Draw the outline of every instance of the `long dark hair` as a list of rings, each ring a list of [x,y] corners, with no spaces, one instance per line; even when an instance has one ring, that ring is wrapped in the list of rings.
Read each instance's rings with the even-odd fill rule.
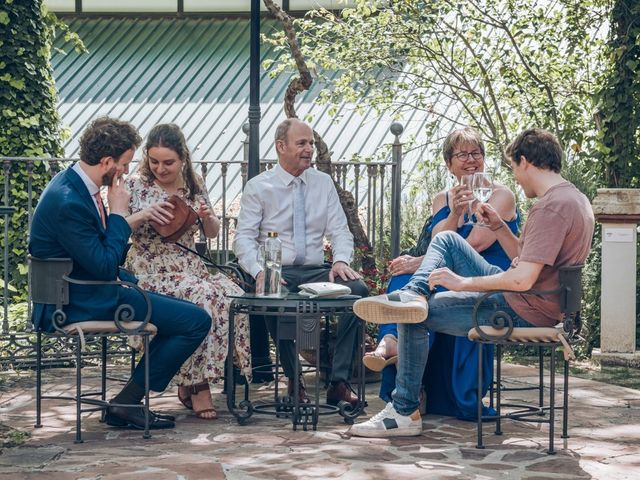
[[[196,195],[202,193],[202,189],[196,179],[196,175],[193,169],[190,153],[184,135],[178,126],[174,124],[158,124],[152,128],[147,137],[146,143],[143,150],[144,155],[143,160],[139,168],[141,176],[150,183],[153,183],[154,177],[149,166],[148,152],[150,148],[159,147],[167,148],[175,151],[183,163],[183,168],[182,172],[185,185],[185,195],[189,200],[193,201]]]

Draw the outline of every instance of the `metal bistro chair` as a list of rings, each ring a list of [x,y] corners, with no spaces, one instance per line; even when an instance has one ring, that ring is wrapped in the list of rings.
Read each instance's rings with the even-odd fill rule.
[[[477,448],[484,448],[482,436],[483,420],[496,421],[495,435],[501,435],[501,419],[506,418],[514,420],[549,424],[549,441],[548,454],[555,454],[554,435],[555,409],[562,409],[563,415],[562,438],[568,438],[568,384],[569,360],[575,359],[570,343],[577,339],[581,326],[580,312],[582,293],[582,265],[559,268],[560,287],[552,291],[535,291],[519,292],[529,295],[558,295],[561,309],[564,317],[562,324],[555,327],[514,328],[512,318],[503,311],[496,311],[491,318],[491,326],[478,326],[477,313],[480,305],[498,292],[488,292],[477,301],[473,313],[473,327],[468,333],[468,339],[479,343],[478,353],[477,440]],[[539,383],[537,387],[506,388],[501,385],[501,364],[503,347],[515,345],[533,346],[538,348],[539,360]],[[497,357],[495,390],[496,398],[496,416],[482,416],[482,344],[495,344]],[[538,405],[530,405],[501,403],[501,391],[534,389],[539,391]],[[564,380],[563,403],[561,407],[555,405],[555,353],[558,346],[563,346],[564,360]],[[549,389],[549,405],[544,407],[544,377],[543,348],[550,348]],[[501,413],[501,407],[509,407],[518,409],[506,414]],[[493,394],[491,400],[493,405]]]
[[[101,411],[103,421],[107,406],[138,407],[139,405],[110,404],[106,401],[107,357],[108,337],[139,335],[143,338],[145,352],[149,352],[149,337],[157,332],[156,327],[149,322],[151,315],[151,302],[146,292],[133,283],[122,281],[85,281],[73,279],[68,276],[74,266],[70,258],[49,258],[45,259],[29,256],[29,265],[31,280],[31,296],[34,303],[55,305],[56,309],[52,315],[52,321],[55,331],[51,333],[36,331],[36,428],[41,428],[42,399],[58,399],[76,401],[76,434],[75,443],[82,443],[81,428],[81,415],[86,412]],[[130,321],[136,316],[133,307],[126,304],[120,305],[116,311],[113,320],[90,319],[86,321],[67,324],[63,307],[69,303],[69,284],[88,285],[122,285],[136,290],[143,298],[147,307],[147,313],[143,321]],[[76,396],[56,396],[42,395],[43,336],[62,337],[73,340],[76,368]],[[82,353],[87,339],[99,338],[101,350],[101,390],[82,393]],[[145,365],[144,380],[145,398],[143,407],[145,412],[145,420],[144,438],[150,438],[149,427],[149,363],[147,358]],[[83,409],[83,404],[94,405]]]

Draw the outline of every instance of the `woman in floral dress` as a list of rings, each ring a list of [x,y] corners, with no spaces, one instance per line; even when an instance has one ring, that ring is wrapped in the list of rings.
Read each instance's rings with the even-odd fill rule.
[[[203,343],[183,365],[174,380],[179,387],[178,397],[185,406],[194,410],[198,418],[213,419],[217,417],[208,384],[215,383],[223,377],[228,348],[228,326],[230,295],[242,294],[242,290],[223,274],[212,275],[199,257],[174,243],[164,242],[150,224],[145,222],[132,233],[132,246],[127,255],[126,267],[135,273],[142,288],[155,292],[191,301],[204,308],[211,316],[213,320],[210,333]],[[126,185],[131,195],[129,208],[132,215],[152,205],[165,201],[173,194],[179,195],[197,211],[202,223],[203,232],[209,238],[216,237],[221,223],[213,211],[202,179],[194,172],[185,139],[179,127],[173,124],[161,124],[154,127],[148,136],[144,150],[144,155],[138,174],[127,179]],[[249,378],[251,374],[251,362],[248,319],[244,316],[236,316],[235,321],[235,360],[243,374]],[[200,227],[196,224],[177,241],[183,245],[195,250],[195,235]]]

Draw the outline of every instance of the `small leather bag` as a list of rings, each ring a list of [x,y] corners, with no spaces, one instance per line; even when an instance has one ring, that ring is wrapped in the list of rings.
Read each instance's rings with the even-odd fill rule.
[[[173,218],[168,224],[163,225],[151,220],[149,222],[154,230],[160,235],[165,242],[177,242],[187,230],[199,220],[197,212],[191,207],[180,197],[176,195],[172,195],[167,201],[174,205],[174,209],[172,210]]]

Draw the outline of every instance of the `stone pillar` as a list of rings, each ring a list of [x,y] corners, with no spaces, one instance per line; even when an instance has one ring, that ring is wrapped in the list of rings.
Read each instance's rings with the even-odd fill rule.
[[[640,220],[640,189],[599,189],[593,203],[593,210],[596,218],[602,225],[602,264],[601,287],[601,320],[600,349],[593,352],[594,360],[607,364],[640,365],[640,352],[636,352],[636,291],[637,273],[636,269],[637,251],[637,225]]]

